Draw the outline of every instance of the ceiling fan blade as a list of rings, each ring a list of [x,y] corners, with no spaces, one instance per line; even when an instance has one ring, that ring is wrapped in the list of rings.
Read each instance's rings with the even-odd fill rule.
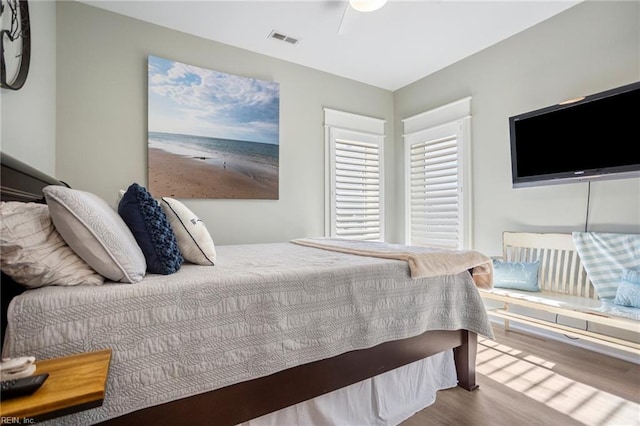
[[[344,10],[343,10],[340,22],[338,29],[338,35],[342,35],[344,32],[344,27],[345,17],[347,13],[347,9],[349,9],[349,5],[348,0],[345,4]]]
[[[345,7],[343,11],[339,27],[338,28],[338,35],[343,35],[348,34],[349,30],[353,25],[353,23],[357,18],[358,13],[351,7],[348,1],[345,2]]]

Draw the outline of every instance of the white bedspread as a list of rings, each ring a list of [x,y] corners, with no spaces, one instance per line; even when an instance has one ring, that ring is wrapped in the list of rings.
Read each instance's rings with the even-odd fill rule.
[[[14,299],[10,307],[4,356],[31,355],[43,359],[105,348],[113,350],[104,406],[50,421],[62,425],[87,425],[143,408],[215,389],[356,349],[367,348],[386,341],[415,336],[429,330],[467,329],[492,339],[492,330],[478,290],[467,272],[452,276],[411,279],[407,262],[346,254],[286,243],[217,247],[218,261],[216,266],[185,265],[174,275],[149,275],[137,284],[107,284],[102,286],[48,287],[29,291]]]

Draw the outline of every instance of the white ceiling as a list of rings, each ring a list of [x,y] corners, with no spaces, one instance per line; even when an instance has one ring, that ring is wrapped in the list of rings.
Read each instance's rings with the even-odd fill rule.
[[[146,1],[85,0],[88,4],[145,21],[345,77],[389,90],[396,90],[511,36],[575,5],[582,0],[461,1],[455,0],[391,0],[380,10],[365,13],[355,11],[344,1],[312,0],[284,1],[215,1],[170,1],[166,0]],[[268,37],[273,30],[298,39],[299,43],[294,45]]]

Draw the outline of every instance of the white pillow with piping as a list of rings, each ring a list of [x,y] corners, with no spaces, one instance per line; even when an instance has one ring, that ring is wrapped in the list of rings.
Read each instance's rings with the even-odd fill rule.
[[[184,259],[189,262],[200,265],[213,266],[216,261],[216,254],[214,242],[204,222],[197,217],[189,208],[179,201],[169,197],[162,197],[160,203],[164,212],[167,217],[176,237],[180,251]]]
[[[147,266],[145,258],[133,235],[122,218],[118,214],[106,201],[94,194],[87,192],[55,185],[44,187],[43,192],[50,211],[51,217],[56,228],[68,245],[87,263],[100,274],[113,281],[133,283],[140,281],[145,275]]]

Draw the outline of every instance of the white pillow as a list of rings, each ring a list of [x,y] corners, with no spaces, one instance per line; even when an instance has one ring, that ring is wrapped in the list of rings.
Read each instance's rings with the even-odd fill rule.
[[[140,281],[146,273],[146,263],[144,255],[131,232],[123,220],[113,208],[101,198],[91,193],[51,184],[43,189],[53,222],[56,228],[70,247],[96,271],[107,278],[114,281],[134,283]]]
[[[98,285],[104,283],[104,277],[97,273],[74,252],[65,242],[55,228],[51,219],[47,205],[34,203],[10,202],[1,202],[0,207],[0,262],[2,271],[27,288],[34,288],[50,285],[68,286],[81,284]]]
[[[176,237],[180,251],[184,259],[189,262],[200,265],[214,265],[216,260],[216,253],[213,240],[205,225],[192,211],[179,201],[168,197],[162,197],[160,203],[164,212],[167,217]]]

